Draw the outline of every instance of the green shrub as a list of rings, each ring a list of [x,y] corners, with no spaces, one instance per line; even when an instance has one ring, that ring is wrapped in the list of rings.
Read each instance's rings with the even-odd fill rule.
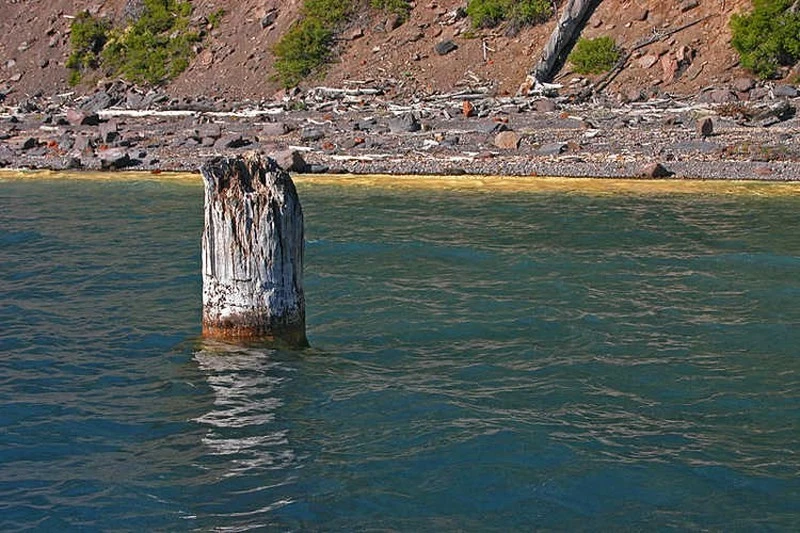
[[[329,30],[333,30],[335,26],[345,21],[352,10],[353,5],[351,0],[304,0],[303,13],[305,19],[315,19],[323,23]]]
[[[275,68],[282,84],[286,87],[292,87],[326,63],[330,57],[333,32],[321,20],[314,18],[306,18],[293,25],[273,49],[276,57]]]
[[[401,17],[406,18],[410,11],[411,7],[408,0],[371,0],[371,6],[374,8],[379,9],[400,15]]]
[[[304,0],[301,20],[294,24],[274,47],[276,78],[286,87],[292,87],[325,65],[331,58],[335,34],[358,6],[363,7],[367,4],[358,0]],[[370,6],[406,17],[410,11],[411,5],[408,0],[370,0]]]
[[[616,64],[620,57],[620,52],[614,40],[608,36],[604,36],[593,39],[580,38],[573,49],[568,58],[577,73],[584,74],[596,74],[608,71]]]
[[[82,71],[89,69],[102,69],[107,75],[117,75],[134,82],[156,84],[161,83],[176,76],[186,69],[193,54],[193,44],[200,40],[199,33],[189,30],[189,18],[192,12],[191,3],[185,0],[144,0],[144,9],[141,17],[124,28],[111,29],[109,25],[94,18],[87,11],[81,14],[72,22],[70,39],[72,51],[66,65],[70,70],[68,82],[74,85],[80,82]]]
[[[80,81],[84,70],[97,68],[100,63],[100,54],[108,39],[109,26],[107,22],[95,18],[87,10],[76,16],[71,25],[70,41],[71,53],[66,62],[66,66],[70,71],[68,82],[72,85],[77,85]]]
[[[742,67],[749,69],[764,80],[776,75],[779,66],[792,65],[800,59],[800,12],[791,12],[794,0],[753,0],[754,9],[751,13],[742,15],[736,14],[731,17],[730,24],[732,32],[732,45],[739,55]]]
[[[492,28],[505,21],[509,21],[518,25],[531,25],[540,23],[548,19],[553,13],[551,1],[546,0],[469,0],[466,11],[475,28]]]
[[[226,13],[224,9],[220,8],[212,13],[207,17],[208,23],[211,28],[217,28],[219,25],[222,19]]]

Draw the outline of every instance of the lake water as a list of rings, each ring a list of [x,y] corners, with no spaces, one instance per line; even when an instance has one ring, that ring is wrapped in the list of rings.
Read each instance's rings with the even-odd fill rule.
[[[645,187],[608,182],[507,181],[497,188],[482,180],[402,181],[391,188],[379,180],[304,180],[298,185],[306,216],[306,286],[310,350],[296,351],[219,344],[200,340],[200,255],[202,190],[199,180],[12,179],[5,175],[0,188],[0,530],[400,531],[661,530],[792,531],[800,521],[800,189],[786,185],[663,183]]]

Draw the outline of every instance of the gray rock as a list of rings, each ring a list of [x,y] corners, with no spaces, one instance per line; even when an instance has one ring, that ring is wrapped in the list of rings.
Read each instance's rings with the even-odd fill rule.
[[[203,124],[196,129],[197,137],[204,138],[206,137],[214,139],[219,139],[222,135],[222,127],[218,124],[211,123],[207,124]]]
[[[406,113],[404,114],[389,120],[388,126],[392,133],[407,133],[419,131],[422,127],[413,113]]]
[[[738,101],[736,94],[727,89],[714,89],[709,91],[702,93],[699,99],[701,102],[708,103],[725,103]]]
[[[221,136],[214,144],[214,150],[237,149],[248,145],[252,143],[247,139],[243,138],[242,134],[236,133]]]
[[[308,166],[302,155],[299,151],[290,149],[276,152],[271,156],[277,163],[282,168],[288,172],[296,172],[303,173],[307,171]]]
[[[438,55],[445,55],[457,49],[459,47],[451,40],[447,40],[439,42],[434,46],[435,50]]]
[[[107,144],[113,144],[118,140],[120,136],[117,123],[114,121],[109,121],[100,124],[98,130],[100,137],[102,143]]]
[[[669,147],[669,151],[679,154],[702,153],[719,153],[722,149],[722,145],[704,140],[690,140],[688,141],[682,141],[674,144]]]
[[[66,119],[72,126],[84,126],[82,125],[96,126],[100,123],[100,119],[97,113],[90,113],[82,110],[74,109],[68,109],[66,112]]]
[[[775,97],[779,97],[794,98],[798,96],[798,92],[797,88],[791,85],[782,84],[780,85],[776,85],[772,90],[772,92]]]
[[[84,135],[79,135],[74,138],[73,145],[74,149],[80,152],[88,151],[93,149],[93,142],[90,136]]]
[[[538,148],[536,152],[538,155],[549,156],[553,156],[562,154],[566,150],[568,146],[566,142],[556,142],[552,143],[548,143],[544,144]]]
[[[260,21],[261,29],[265,29],[273,25],[277,19],[278,14],[278,10],[272,10],[263,16]]]
[[[99,91],[91,96],[79,106],[81,110],[91,113],[97,113],[98,111],[105,110],[119,102],[119,98],[114,96],[104,91]]]
[[[133,165],[133,161],[128,153],[122,149],[115,148],[102,151],[98,154],[101,169],[112,170],[116,170],[126,168]]]
[[[22,143],[21,148],[23,150],[30,150],[39,146],[39,142],[38,138],[30,137],[29,137]]]
[[[555,111],[557,107],[555,102],[553,100],[544,98],[546,99],[540,99],[536,100],[533,104],[534,109],[538,112],[551,112]]]
[[[300,141],[305,143],[318,141],[324,137],[324,133],[321,129],[312,127],[306,127],[301,130],[300,137]]]
[[[740,77],[733,81],[732,85],[735,90],[739,92],[748,92],[755,87],[755,82],[752,78],[746,77]]]
[[[376,118],[369,117],[371,118],[362,119],[358,121],[353,125],[353,129],[359,131],[370,131],[374,129],[377,124]]]

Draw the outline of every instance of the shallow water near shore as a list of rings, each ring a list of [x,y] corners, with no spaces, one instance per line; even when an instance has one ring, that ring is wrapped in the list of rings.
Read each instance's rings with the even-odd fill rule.
[[[778,184],[572,180],[457,178],[302,177],[297,180],[306,218],[306,288],[310,350],[292,351],[214,343],[199,339],[202,189],[198,175],[177,179],[142,175],[17,178],[6,172],[0,182],[0,530],[328,530],[475,531],[692,529],[793,531],[800,517],[800,192],[797,186]]]

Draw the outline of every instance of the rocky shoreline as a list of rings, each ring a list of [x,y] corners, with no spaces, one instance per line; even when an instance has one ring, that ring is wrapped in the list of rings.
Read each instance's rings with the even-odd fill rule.
[[[570,97],[493,97],[478,87],[401,103],[385,99],[381,87],[323,88],[284,94],[273,100],[235,104],[204,99],[177,101],[155,92],[141,93],[128,86],[110,85],[87,97],[74,98],[70,95],[33,99],[4,109],[0,117],[0,168],[173,171],[194,171],[209,157],[255,150],[277,158],[291,172],[310,173],[620,177],[800,181],[800,120],[796,112],[800,99],[794,86],[773,87],[750,100],[729,90],[713,89],[685,99],[667,97],[623,104],[598,100],[578,104]]]

